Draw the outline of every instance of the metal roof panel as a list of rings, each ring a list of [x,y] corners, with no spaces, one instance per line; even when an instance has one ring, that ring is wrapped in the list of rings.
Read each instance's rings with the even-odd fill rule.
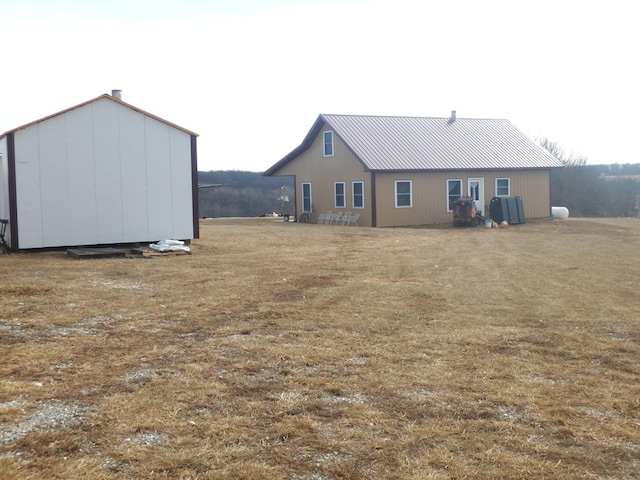
[[[323,115],[319,116],[341,138],[367,168],[372,171],[466,170],[491,169],[522,169],[562,167],[562,163],[504,119],[480,119],[458,118],[452,122],[446,117],[400,117],[344,115]]]

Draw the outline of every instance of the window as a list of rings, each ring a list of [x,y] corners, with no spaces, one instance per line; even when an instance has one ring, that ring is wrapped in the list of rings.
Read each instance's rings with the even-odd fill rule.
[[[409,180],[396,180],[395,183],[395,208],[407,208],[412,207],[412,182]]]
[[[303,213],[312,213],[312,202],[311,183],[302,183],[302,201]]]
[[[323,149],[325,158],[326,157],[335,155],[334,154],[333,135],[333,131],[325,131],[324,133],[323,131],[324,151]]]
[[[360,181],[353,181],[352,184],[352,200],[353,208],[364,208],[364,182]]]
[[[496,178],[496,182],[495,187],[496,196],[510,196],[510,178]]]
[[[345,195],[345,182],[335,182],[334,184],[335,208],[345,208],[345,204],[346,200]]]
[[[458,179],[447,179],[447,211],[453,211],[455,201],[462,197],[462,180]]]

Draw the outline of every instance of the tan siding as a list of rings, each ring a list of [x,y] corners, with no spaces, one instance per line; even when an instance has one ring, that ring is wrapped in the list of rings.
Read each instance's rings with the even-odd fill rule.
[[[328,129],[323,129],[313,142],[311,147],[277,172],[279,176],[296,176],[296,211],[299,216],[302,212],[302,196],[301,187],[302,183],[311,183],[313,212],[311,216],[311,222],[316,223],[319,214],[330,210],[334,212],[340,211],[360,214],[358,221],[358,226],[371,226],[371,174],[364,172],[363,166],[341,140],[334,133],[334,155],[330,157],[323,157],[323,131]],[[352,181],[364,181],[364,200],[365,208],[353,209],[352,198]],[[334,182],[344,182],[346,194],[346,208],[335,209],[334,194]]]
[[[510,178],[511,196],[522,196],[526,219],[548,217],[550,213],[549,186],[549,170],[531,170],[529,171],[462,171],[423,173],[376,173],[377,225],[382,227],[447,223],[452,221],[452,213],[447,211],[447,179],[462,179],[463,191],[466,195],[467,183],[468,178],[484,178],[484,200],[487,205],[495,195],[495,178]],[[395,208],[395,180],[411,180],[413,200],[411,208]]]
[[[540,218],[549,217],[551,208],[550,201],[549,170],[535,170],[537,171],[519,172],[512,172],[511,179],[511,196],[522,196],[526,218]]]

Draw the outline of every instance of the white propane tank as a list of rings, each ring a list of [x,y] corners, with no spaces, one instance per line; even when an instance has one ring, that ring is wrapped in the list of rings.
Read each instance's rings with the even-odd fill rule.
[[[569,216],[569,211],[566,207],[562,207],[552,206],[551,209],[552,216],[555,220],[555,218],[560,219],[567,219]]]

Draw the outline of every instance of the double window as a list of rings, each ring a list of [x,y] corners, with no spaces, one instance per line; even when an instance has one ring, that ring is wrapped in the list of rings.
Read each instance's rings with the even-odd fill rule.
[[[323,131],[323,151],[325,157],[334,156],[334,148],[333,131]]]
[[[364,181],[352,181],[352,208],[364,208]],[[335,208],[346,208],[346,199],[347,195],[345,182],[334,182],[334,204]]]
[[[457,200],[462,196],[462,179],[447,179],[447,211],[453,211],[455,202]]]
[[[411,180],[395,180],[395,208],[408,208],[412,207],[412,184]]]
[[[499,197],[504,196],[510,196],[510,178],[496,178],[495,183],[495,195]]]

